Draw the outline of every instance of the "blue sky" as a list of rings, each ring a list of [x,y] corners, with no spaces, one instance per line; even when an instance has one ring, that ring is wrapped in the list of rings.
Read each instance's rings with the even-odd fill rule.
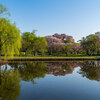
[[[87,35],[92,34],[98,31],[100,31],[100,0],[0,0],[0,3],[4,4],[9,10],[11,14],[11,16],[10,18],[12,22],[16,22],[18,28],[20,28],[21,32],[25,32],[27,31],[31,32],[34,29],[38,30],[36,34],[38,36],[42,36],[51,35],[55,33],[65,33],[68,35],[69,35],[73,36],[76,41]]]

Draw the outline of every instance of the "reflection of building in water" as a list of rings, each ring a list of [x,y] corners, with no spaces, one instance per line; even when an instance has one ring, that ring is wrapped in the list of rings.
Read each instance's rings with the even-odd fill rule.
[[[74,68],[79,66],[79,63],[75,62],[63,62],[59,63],[55,62],[51,62],[53,63],[48,63],[47,67],[48,69],[47,74],[52,74],[56,76],[65,76],[67,74],[71,74],[74,70]]]

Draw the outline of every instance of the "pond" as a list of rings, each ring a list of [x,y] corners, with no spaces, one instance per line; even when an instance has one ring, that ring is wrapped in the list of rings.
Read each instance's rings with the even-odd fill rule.
[[[33,62],[30,61],[26,62],[9,62],[8,64],[0,66],[0,100],[100,100],[100,61],[69,61],[45,62]]]

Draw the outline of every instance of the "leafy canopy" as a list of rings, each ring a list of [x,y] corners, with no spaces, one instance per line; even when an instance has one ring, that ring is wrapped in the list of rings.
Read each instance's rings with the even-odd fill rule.
[[[10,13],[9,13],[7,8],[1,4],[0,5],[0,18],[3,17],[11,16],[10,15]]]
[[[97,52],[99,48],[99,44],[98,43],[99,37],[96,35],[92,34],[86,37],[87,38],[82,38],[82,41],[81,39],[80,43],[82,47],[87,53],[89,55],[91,55],[97,53]]]
[[[19,51],[21,47],[21,40],[20,31],[16,26],[15,24],[10,24],[12,23],[8,20],[4,18],[0,18],[0,53],[2,53],[6,56],[13,56],[15,54],[19,54]]]
[[[47,42],[45,38],[43,37],[38,37],[35,35],[35,31],[31,32],[26,32],[22,34],[22,50],[26,52],[27,55],[32,54],[36,55],[38,52],[42,53],[43,55],[45,51],[46,53],[47,47]]]

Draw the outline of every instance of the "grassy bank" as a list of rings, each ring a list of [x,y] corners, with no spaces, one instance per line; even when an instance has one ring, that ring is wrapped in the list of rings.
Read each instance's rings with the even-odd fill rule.
[[[85,56],[83,57],[18,57],[8,58],[5,60],[12,61],[49,61],[62,60],[100,60],[100,56]],[[4,60],[4,57],[2,57],[2,60]]]

